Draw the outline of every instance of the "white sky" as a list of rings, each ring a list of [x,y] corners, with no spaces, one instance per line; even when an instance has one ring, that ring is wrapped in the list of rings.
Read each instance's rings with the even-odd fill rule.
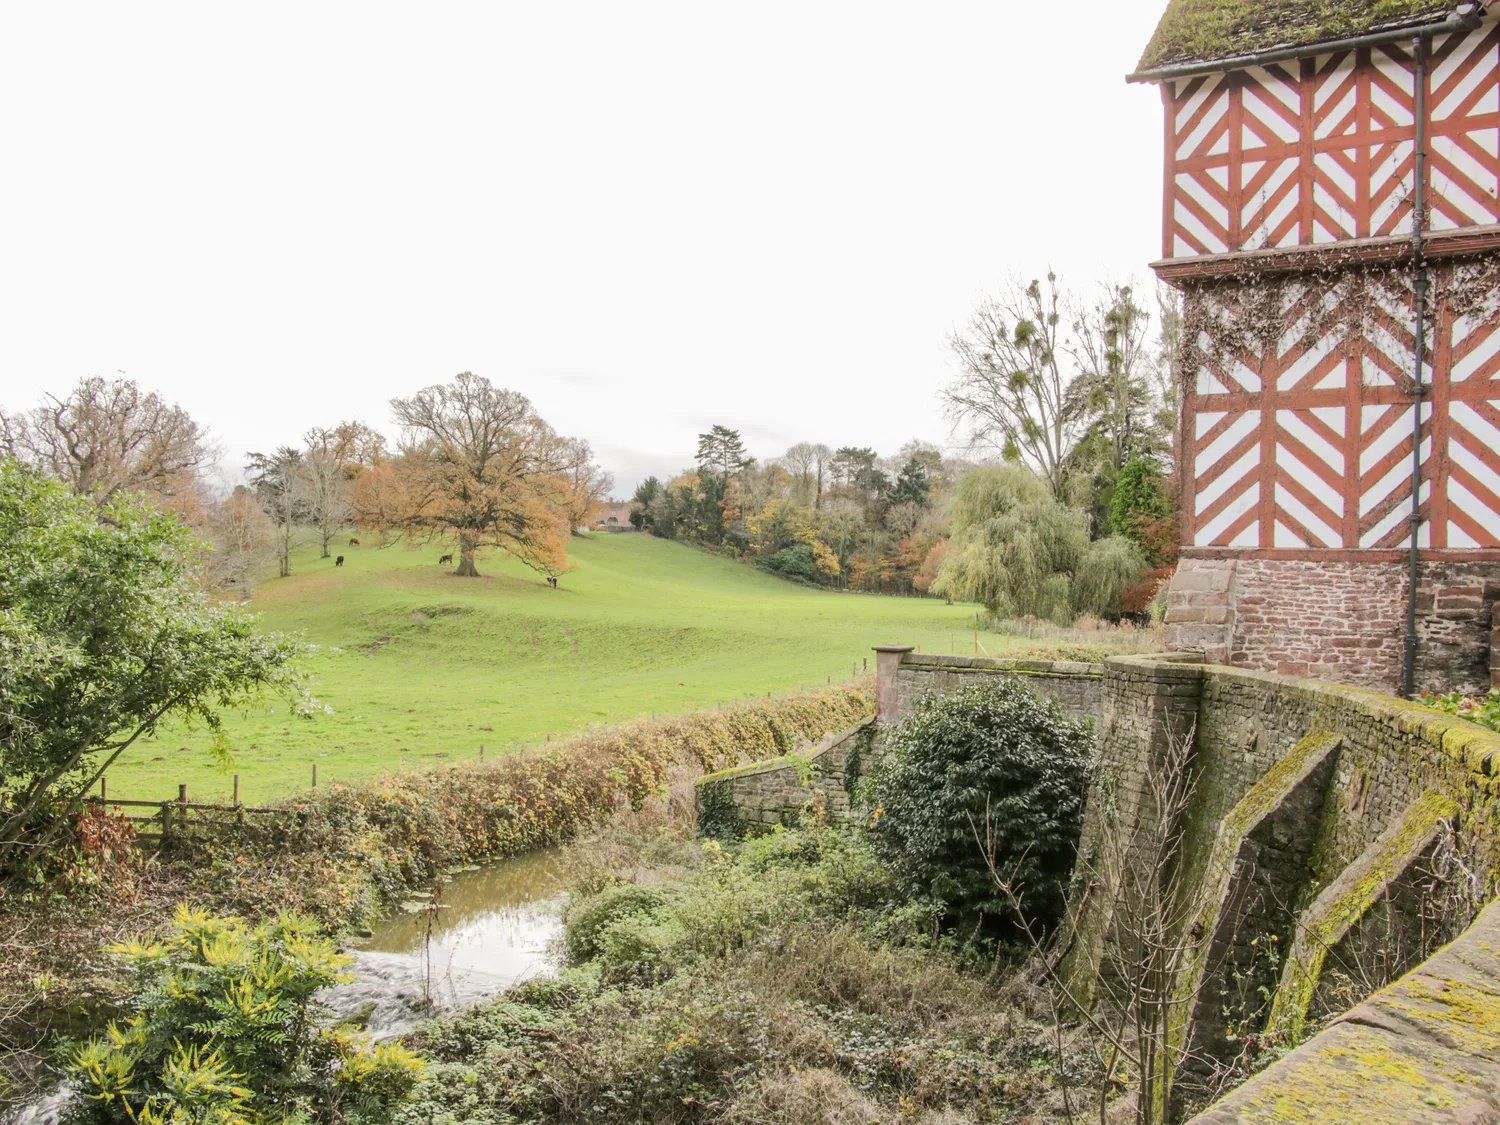
[[[753,455],[774,456],[799,439],[871,446],[888,455],[909,437],[948,441],[935,393],[950,372],[945,336],[1010,271],[1034,275],[1052,265],[1071,282],[1146,277],[1160,246],[1161,107],[1157,90],[1124,84],[1166,0],[1086,0],[1082,3],[499,3],[487,3],[5,4],[0,28],[0,406],[20,408],[89,374],[125,373],[179,402],[214,432],[235,475],[246,451],[294,441],[307,426],[357,417],[390,431],[388,399],[469,369],[528,394],[559,431],[587,437],[625,495],[647,473],[669,474],[690,463],[698,432],[717,422],[741,428]]]

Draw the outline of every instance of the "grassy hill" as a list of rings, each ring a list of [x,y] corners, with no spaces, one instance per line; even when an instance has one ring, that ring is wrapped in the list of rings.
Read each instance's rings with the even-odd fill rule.
[[[491,559],[481,579],[456,579],[436,563],[439,547],[340,547],[347,564],[337,569],[310,549],[295,556],[293,577],[265,581],[253,600],[268,629],[299,632],[319,648],[308,663],[316,696],[334,712],[310,720],[294,718],[281,703],[235,717],[230,724],[243,801],[252,802],[304,788],[316,762],[320,780],[350,779],[404,764],[415,766],[485,754],[648,713],[683,711],[845,677],[881,643],[916,643],[925,651],[973,652],[973,607],[944,605],[941,601],[830,592],[800,587],[694,548],[641,535],[613,535],[573,541],[574,569],[553,589],[516,564]],[[204,732],[175,728],[129,751],[109,772],[109,795],[147,800],[173,796],[182,781],[196,800],[228,795],[230,779],[210,761]],[[994,654],[1018,642],[983,633],[980,641]]]

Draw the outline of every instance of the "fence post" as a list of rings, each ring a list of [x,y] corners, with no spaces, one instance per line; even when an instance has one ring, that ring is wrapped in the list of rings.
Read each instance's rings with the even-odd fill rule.
[[[237,773],[233,775],[233,804],[237,807],[240,803],[240,777]]]
[[[312,765],[312,788],[316,788],[318,784],[317,773],[318,768],[316,761]]]
[[[101,806],[105,803],[107,796],[107,778],[101,774],[100,781],[100,800]]]

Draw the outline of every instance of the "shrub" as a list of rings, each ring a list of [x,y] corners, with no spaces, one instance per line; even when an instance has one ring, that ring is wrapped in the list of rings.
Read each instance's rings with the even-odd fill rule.
[[[349,961],[308,920],[292,914],[251,928],[240,921],[182,908],[170,933],[159,942],[128,942],[111,948],[134,970],[134,988],[125,1005],[129,1017],[72,1051],[68,1069],[79,1094],[70,1118],[81,1123],[232,1125],[304,1117],[349,1121],[382,1120],[406,1098],[421,1074],[420,1060],[400,1046],[365,1048],[344,1034],[319,1027],[315,992],[347,978],[341,971]]]
[[[919,697],[911,713],[897,725],[867,784],[876,848],[911,885],[945,903],[952,913],[1006,930],[1023,921],[1049,927],[1059,917],[1081,827],[1094,741],[1087,724],[1068,720],[1056,701],[1041,701],[1012,676],[944,695]],[[1008,896],[997,886],[986,862],[985,849],[991,850],[997,874],[1011,885],[1022,915],[1018,917]]]
[[[1487,697],[1477,697],[1460,692],[1453,692],[1445,695],[1427,694],[1422,697],[1422,702],[1428,706],[1462,718],[1491,730],[1500,732],[1500,690],[1490,692]]]
[[[1007,988],[995,988],[963,972],[946,941],[905,941],[890,924],[902,894],[862,830],[815,827],[774,833],[733,847],[701,842],[702,862],[647,871],[657,906],[615,918],[600,928],[597,957],[564,970],[556,980],[530,982],[484,1004],[430,1021],[418,1033],[431,1064],[428,1078],[397,1119],[400,1125],[514,1125],[518,1122],[593,1122],[602,1125],[804,1125],[882,1121],[945,1125],[959,1121],[1060,1121],[1058,1069],[1086,1101],[1098,1080],[1097,1045],[1075,1030],[1060,1045],[1054,1027],[1026,1017]]]
[[[650,913],[662,903],[660,894],[646,887],[627,883],[610,887],[577,905],[569,911],[565,936],[565,943],[570,958],[575,961],[589,960],[601,954],[603,933],[613,924],[623,919]]]
[[[1148,530],[1161,521],[1170,520],[1173,514],[1167,484],[1156,461],[1146,457],[1137,457],[1126,463],[1116,476],[1110,506],[1110,527],[1113,534],[1130,540],[1146,554],[1151,565],[1160,566],[1169,560],[1162,557]]]
[[[809,582],[816,582],[822,577],[815,559],[812,546],[807,543],[797,543],[757,561],[757,565],[765,569],[789,578],[794,578]]]

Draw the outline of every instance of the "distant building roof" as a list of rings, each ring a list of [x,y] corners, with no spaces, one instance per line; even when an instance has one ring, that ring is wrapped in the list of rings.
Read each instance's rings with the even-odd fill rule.
[[[1299,47],[1430,21],[1455,11],[1457,0],[1171,0],[1137,67],[1139,72],[1182,63],[1207,62],[1277,49]],[[1489,8],[1489,0],[1478,7]]]

